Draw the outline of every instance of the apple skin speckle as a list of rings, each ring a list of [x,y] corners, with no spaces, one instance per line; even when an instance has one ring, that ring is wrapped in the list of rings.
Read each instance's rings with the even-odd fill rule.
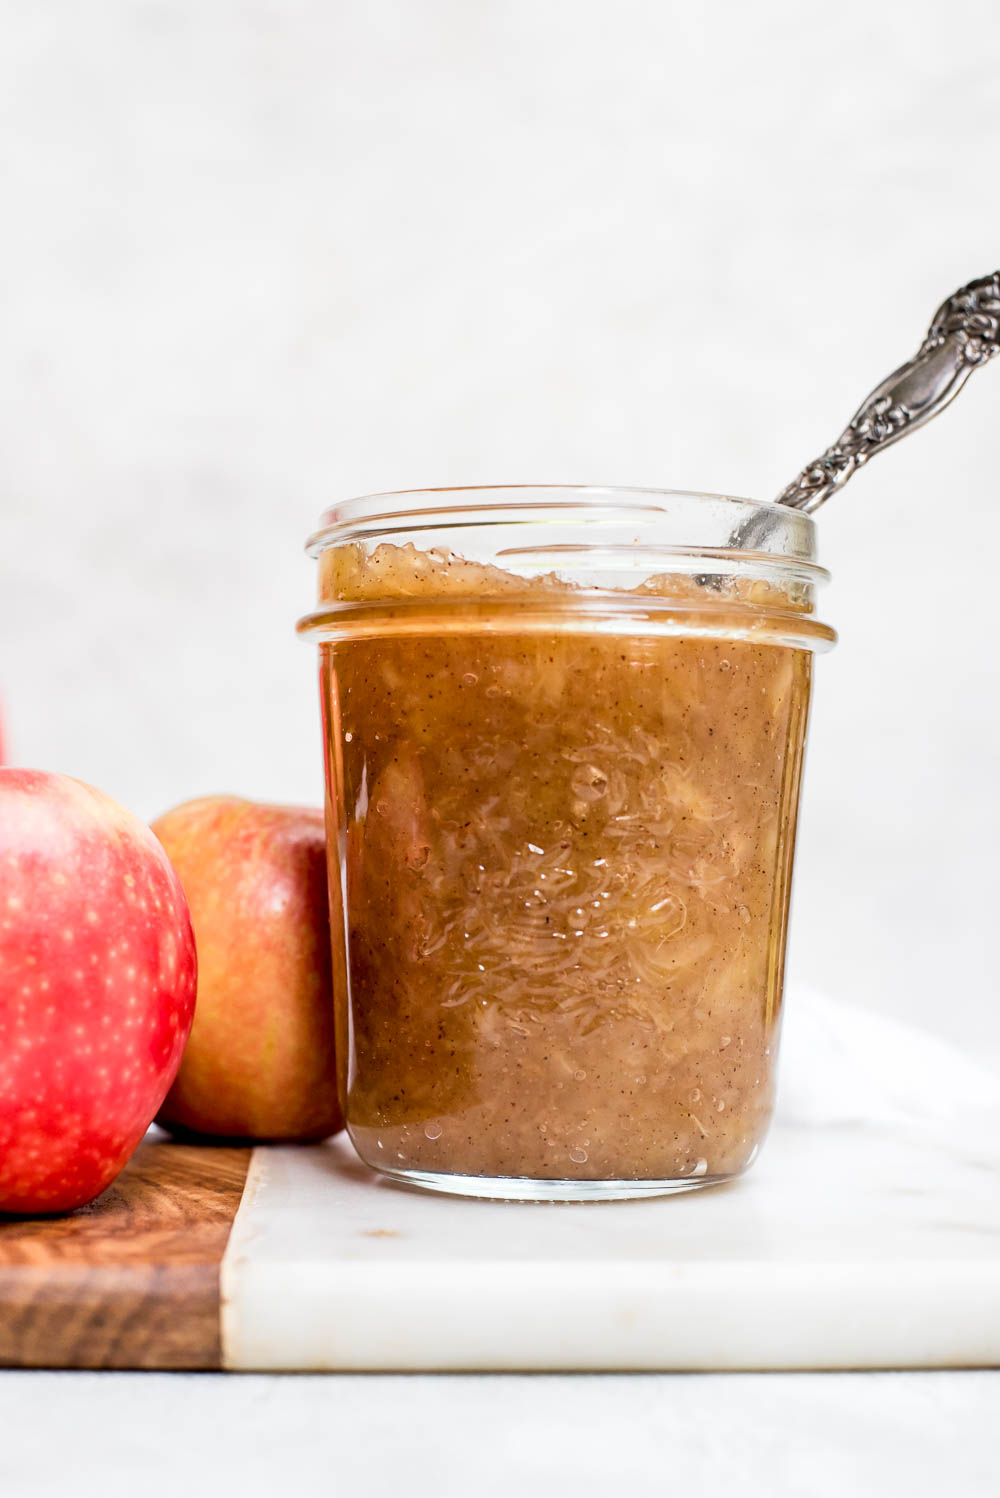
[[[177,1072],[193,1018],[196,986],[195,944],[186,898],[164,850],[146,825],[101,792],[65,776],[38,771],[0,768],[0,1213],[41,1214],[64,1212],[94,1200],[122,1170],[154,1117]]]

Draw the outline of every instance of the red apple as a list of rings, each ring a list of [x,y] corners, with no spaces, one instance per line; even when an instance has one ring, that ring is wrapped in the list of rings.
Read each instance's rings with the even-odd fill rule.
[[[0,1212],[49,1213],[75,1208],[97,1197],[122,1169],[147,1129],[175,1075],[192,1020],[197,978],[194,941],[186,900],[162,847],[142,822],[101,792],[66,776],[22,769],[0,769]]]
[[[310,808],[264,805],[237,798],[216,796],[188,802],[152,823],[180,878],[190,905],[199,955],[198,1003],[194,1026],[179,1072],[157,1120],[175,1132],[270,1140],[320,1139],[343,1127],[336,1091],[330,937],[323,812]]]

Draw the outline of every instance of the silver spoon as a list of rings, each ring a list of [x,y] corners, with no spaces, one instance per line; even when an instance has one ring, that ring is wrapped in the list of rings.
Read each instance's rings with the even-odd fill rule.
[[[916,356],[884,380],[867,398],[837,441],[809,465],[776,497],[778,503],[812,513],[873,456],[934,417],[954,398],[973,370],[1000,352],[1000,270],[962,287],[941,305]]]
[[[937,415],[957,394],[973,370],[1000,352],[1000,270],[962,287],[941,305],[917,354],[872,390],[837,441],[809,465],[776,497],[776,503],[810,513],[816,510],[873,456]],[[730,538],[730,546],[753,550],[765,537],[773,524],[764,512],[743,523]]]

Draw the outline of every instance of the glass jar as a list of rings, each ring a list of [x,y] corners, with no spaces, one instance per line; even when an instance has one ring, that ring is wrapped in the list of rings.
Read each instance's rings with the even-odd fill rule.
[[[298,626],[320,646],[341,1100],[351,1139],[364,1162],[386,1175],[427,1189],[498,1198],[566,1200],[658,1195],[719,1182],[744,1171],[756,1154],[771,1118],[795,829],[813,656],[836,638],[813,614],[815,588],[827,576],[814,560],[815,524],[798,510],[720,496],[632,489],[523,487],[419,491],[355,499],[328,510],[307,549],[319,562],[319,607]]]

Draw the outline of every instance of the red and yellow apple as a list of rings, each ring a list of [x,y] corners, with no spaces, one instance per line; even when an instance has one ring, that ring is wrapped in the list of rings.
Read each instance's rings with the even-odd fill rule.
[[[311,808],[265,805],[238,798],[217,796],[184,803],[152,824],[178,874],[190,904],[199,958],[197,1015],[178,1075],[157,1120],[175,1133],[268,1140],[319,1140],[343,1126],[336,1089],[330,937],[323,812]]]
[[[31,770],[0,768],[0,1212],[48,1213],[72,1209],[94,1199],[122,1169],[147,1129],[175,1075],[192,1021],[196,981],[195,947],[186,899],[162,848],[145,824],[101,792],[66,776]]]

